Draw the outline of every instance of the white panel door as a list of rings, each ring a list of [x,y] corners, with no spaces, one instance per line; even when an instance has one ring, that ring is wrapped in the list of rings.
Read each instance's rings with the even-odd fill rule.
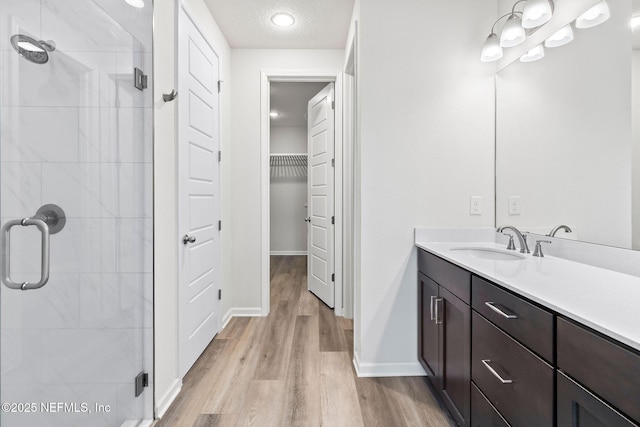
[[[185,375],[219,330],[220,320],[218,293],[221,285],[221,249],[218,223],[220,216],[220,196],[218,152],[219,147],[218,57],[181,7],[179,22],[179,70],[178,122],[179,216],[179,241],[180,251],[179,284],[179,366],[181,378]]]
[[[334,84],[330,83],[308,102],[308,201],[309,217],[308,262],[308,289],[321,299],[324,303],[333,309],[335,292],[333,279],[334,269],[334,227],[332,219],[334,214],[334,169],[332,163],[334,156],[334,125],[335,121],[334,112]]]

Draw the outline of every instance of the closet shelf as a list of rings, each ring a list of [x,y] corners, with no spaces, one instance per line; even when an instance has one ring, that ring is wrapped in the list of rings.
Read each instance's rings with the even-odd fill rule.
[[[270,166],[307,166],[307,153],[280,153],[278,154],[270,154]]]

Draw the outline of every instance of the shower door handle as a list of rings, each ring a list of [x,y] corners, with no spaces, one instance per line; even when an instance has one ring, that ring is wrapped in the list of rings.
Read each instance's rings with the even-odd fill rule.
[[[8,288],[26,290],[42,288],[49,281],[50,263],[50,234],[49,227],[46,222],[40,219],[32,218],[25,218],[20,220],[13,220],[9,221],[2,227],[1,232],[2,268],[2,273],[1,280]],[[10,276],[10,229],[18,225],[23,226],[35,226],[41,233],[41,274],[40,281],[36,283],[22,282],[24,283],[14,282]]]

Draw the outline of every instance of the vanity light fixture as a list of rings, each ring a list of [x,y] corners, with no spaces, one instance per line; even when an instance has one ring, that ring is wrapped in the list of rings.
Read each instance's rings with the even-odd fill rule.
[[[522,25],[522,21],[520,16],[516,12],[512,11],[503,28],[500,38],[500,45],[503,47],[513,47],[518,45],[524,42],[526,37],[525,30]]]
[[[544,56],[544,48],[542,44],[539,44],[531,49],[526,53],[520,57],[520,61],[523,62],[532,62],[537,61],[543,58]]]
[[[483,47],[481,57],[481,62],[492,62],[502,58],[503,54],[503,50],[501,46],[497,35],[493,31],[488,37]]]
[[[575,24],[576,28],[582,29],[589,28],[596,26],[604,22],[609,19],[610,15],[610,11],[606,0],[602,0],[602,1],[591,8],[581,15],[576,19]]]
[[[143,8],[145,4],[144,5],[144,0],[125,0],[127,4],[128,4],[133,7],[138,8]]]
[[[288,27],[294,24],[295,20],[293,16],[290,14],[282,12],[278,13],[277,13],[271,17],[271,21],[272,21],[274,25],[281,27]]]
[[[574,38],[573,31],[570,23],[562,28],[545,40],[544,46],[550,48],[559,47],[567,44],[571,42]]]
[[[548,22],[552,17],[553,12],[552,5],[553,2],[549,0],[527,0],[526,4],[523,11],[522,22],[523,28],[536,28]]]

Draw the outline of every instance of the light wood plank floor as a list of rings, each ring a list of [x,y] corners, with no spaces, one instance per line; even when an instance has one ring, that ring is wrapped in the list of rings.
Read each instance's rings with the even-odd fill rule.
[[[265,318],[234,318],[214,339],[186,376],[181,392],[162,419],[157,422],[156,427],[266,426],[368,426],[413,426],[450,427],[449,421],[433,398],[424,377],[357,378],[352,364],[353,352],[353,329],[351,321],[335,317],[333,312],[306,289],[306,256],[272,256],[271,261],[271,314]]]

